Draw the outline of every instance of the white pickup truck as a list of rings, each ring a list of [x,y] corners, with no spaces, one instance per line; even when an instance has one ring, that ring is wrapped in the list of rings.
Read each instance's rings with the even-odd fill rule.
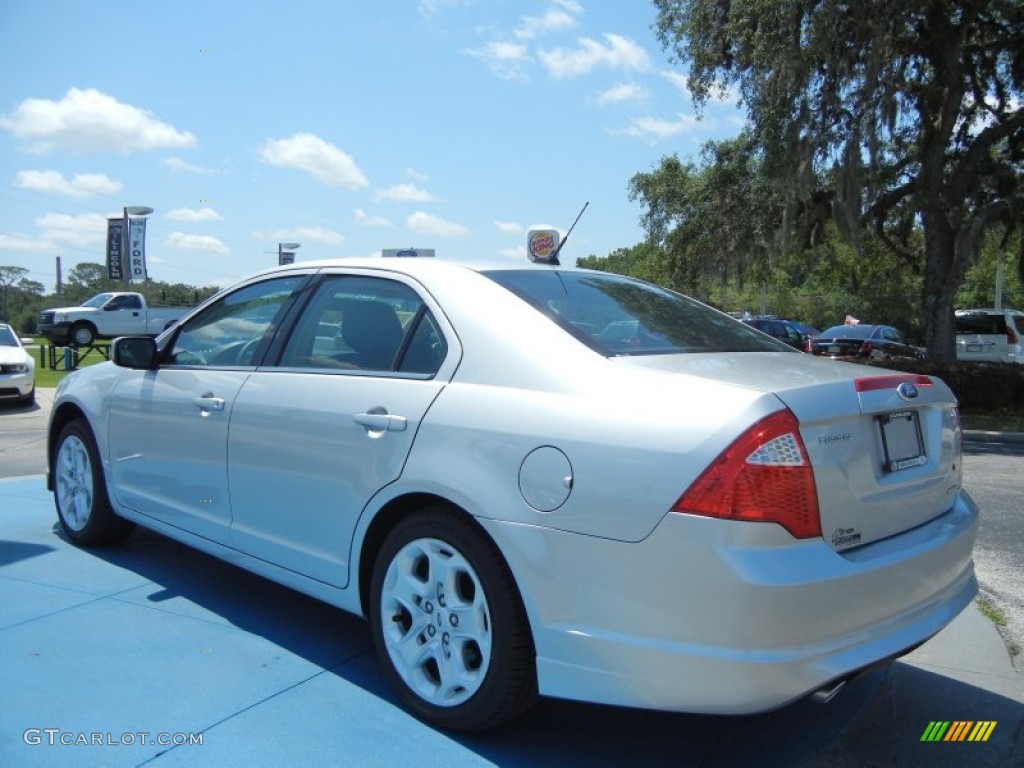
[[[96,339],[132,335],[157,335],[175,323],[188,312],[190,308],[159,308],[147,306],[146,300],[141,294],[132,292],[107,292],[96,295],[79,306],[43,310],[37,318],[37,333],[56,344],[83,347],[91,346]]]

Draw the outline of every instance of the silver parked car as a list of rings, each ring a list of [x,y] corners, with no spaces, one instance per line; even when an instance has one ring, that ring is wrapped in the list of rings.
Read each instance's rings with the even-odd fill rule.
[[[253,277],[207,301],[160,338],[122,338],[112,344],[111,361],[70,374],[58,389],[49,426],[49,479],[64,534],[81,545],[112,542],[140,524],[367,618],[378,656],[404,707],[439,728],[483,729],[521,714],[540,695],[652,709],[734,714],[767,710],[811,695],[825,700],[860,670],[906,653],[945,627],[977,593],[972,556],[979,511],[961,487],[961,435],[955,398],[940,380],[812,358],[694,300],[640,281],[603,273],[541,265],[466,266],[435,259],[348,259],[283,267]]]

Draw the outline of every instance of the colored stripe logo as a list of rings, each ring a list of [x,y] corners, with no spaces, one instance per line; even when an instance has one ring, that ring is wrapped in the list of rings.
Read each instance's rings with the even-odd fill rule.
[[[920,740],[932,742],[942,741],[953,742],[971,741],[976,742],[988,741],[998,721],[930,721]]]

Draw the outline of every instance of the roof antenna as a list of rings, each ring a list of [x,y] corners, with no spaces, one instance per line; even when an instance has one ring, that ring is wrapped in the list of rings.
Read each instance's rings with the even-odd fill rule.
[[[560,265],[558,257],[561,250],[573,230],[586,209],[589,205],[589,201],[587,201],[568,230],[565,236],[558,245],[552,254],[548,263],[554,266]]]

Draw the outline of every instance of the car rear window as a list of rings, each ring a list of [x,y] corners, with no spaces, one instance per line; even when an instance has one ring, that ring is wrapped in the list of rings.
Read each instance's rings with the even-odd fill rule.
[[[645,282],[616,275],[586,272],[532,269],[528,270],[489,270],[482,273],[519,297],[585,344],[606,356],[667,354],[713,352],[796,352],[790,346],[756,332],[741,322],[690,298]]]
[[[840,325],[828,328],[821,332],[820,337],[822,339],[840,338],[855,339],[866,339],[870,337],[874,330],[875,326],[871,325]]]
[[[1000,314],[972,314],[956,316],[956,334],[1005,335],[1007,330],[1005,315]]]

